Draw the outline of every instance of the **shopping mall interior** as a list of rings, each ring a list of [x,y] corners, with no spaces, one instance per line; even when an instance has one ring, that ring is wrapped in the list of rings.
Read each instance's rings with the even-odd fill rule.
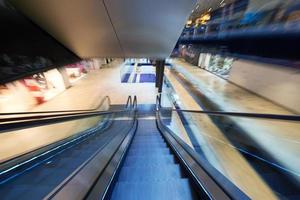
[[[225,200],[229,199],[242,200],[254,199],[263,200],[300,200],[300,134],[300,93],[298,87],[300,83],[300,2],[292,0],[76,0],[0,0],[0,109],[0,200],[18,199],[31,200],[47,199],[70,200],[78,199],[129,200],[187,200],[192,199]]]

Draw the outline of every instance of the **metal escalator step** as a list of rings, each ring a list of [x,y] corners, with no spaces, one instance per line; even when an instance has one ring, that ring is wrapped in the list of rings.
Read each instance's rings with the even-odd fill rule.
[[[162,200],[188,200],[193,199],[193,192],[187,179],[179,179],[177,180],[162,181],[128,182],[117,182],[111,198],[113,200],[157,200],[161,199]]]
[[[173,164],[175,163],[175,159],[173,155],[169,155],[151,156],[137,156],[127,155],[126,160],[125,158],[124,166],[134,166],[142,164],[146,165],[149,164]]]
[[[22,176],[17,177],[7,184],[9,186],[13,186],[17,187],[26,185],[29,186],[34,186],[38,188],[38,187],[43,186],[54,186],[58,184],[64,180],[69,174],[70,176],[70,170],[53,168],[45,168],[44,166],[44,168],[40,170],[36,170],[29,172],[24,172],[27,173]]]
[[[146,156],[153,154],[163,154],[163,155],[167,154],[171,154],[170,149],[165,147],[160,147],[162,148],[154,148],[156,149],[150,148],[140,148],[140,149],[138,148],[130,149],[128,153],[128,155],[148,155]]]
[[[152,147],[153,149],[159,147],[166,147],[168,146],[164,143],[134,143],[136,144],[132,144],[131,147],[132,148],[145,148]]]
[[[166,165],[156,166],[154,167],[150,165],[148,166],[127,167],[122,168],[119,176],[118,181],[152,181],[176,179],[178,179],[182,178],[180,167],[178,164],[164,164]]]
[[[158,130],[152,131],[148,130],[150,131],[145,132],[147,131],[141,132],[137,132],[136,135],[161,135],[156,131]]]
[[[152,137],[146,136],[139,136],[141,137],[136,137],[133,139],[134,141],[145,140],[155,140],[153,141],[159,140],[163,140],[164,142],[164,139],[158,136],[150,136]]]
[[[34,186],[22,185],[24,186],[5,187],[0,189],[1,197],[1,199],[6,200],[20,200],[18,199],[27,200],[39,200],[46,196],[51,189],[53,187],[45,186],[39,186],[35,188],[33,193],[32,190]]]
[[[76,158],[86,156],[90,156],[99,149],[99,147],[96,149],[97,148],[93,149],[88,148],[84,149],[85,148],[79,149],[73,150],[73,149],[70,151],[64,152],[63,157],[70,158]]]
[[[152,140],[150,139],[157,140],[163,140],[163,137],[159,135],[136,135],[133,140],[137,140],[141,139],[145,140],[143,139]]]
[[[135,136],[136,137],[157,137],[162,138],[162,135],[158,133],[150,133],[152,134],[149,133],[145,134],[141,133],[137,133]]]
[[[299,200],[300,199],[300,195],[289,195],[285,197],[285,199],[290,200]],[[283,197],[282,199],[284,199]]]
[[[143,143],[143,144],[148,143],[165,143],[165,141],[163,140],[157,140],[159,139],[155,140],[149,140],[146,139],[142,140],[134,140],[133,139],[132,144]]]
[[[149,153],[145,152],[141,152],[137,151],[136,152],[128,153],[128,156],[141,156],[145,157],[152,156],[158,156],[156,157],[160,156],[173,155],[168,152],[167,153],[165,152],[147,152]]]
[[[149,141],[145,140],[136,141],[136,140],[132,142],[132,146],[134,144],[166,144],[165,141],[161,140],[155,140],[157,141],[153,140]]]
[[[63,168],[70,169],[74,169],[81,165],[85,160],[89,158],[88,156],[84,157],[75,156],[71,157],[62,157],[56,160],[46,162],[48,163],[47,166],[49,168],[56,168],[60,169]]]
[[[131,141],[135,142],[165,142],[163,139],[159,138],[153,138],[141,137],[137,139],[136,138]]]
[[[165,143],[160,142],[156,142],[154,143],[132,143],[130,147],[133,148],[153,148],[151,149],[160,148],[167,148],[167,144]]]

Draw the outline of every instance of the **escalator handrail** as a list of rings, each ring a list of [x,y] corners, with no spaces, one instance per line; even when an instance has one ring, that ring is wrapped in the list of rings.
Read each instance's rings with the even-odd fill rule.
[[[128,97],[125,108],[131,107],[132,105],[132,98],[133,97],[129,96]]]
[[[121,110],[109,111],[104,111],[86,112],[82,112],[67,114],[45,115],[31,116],[27,117],[9,118],[1,119],[0,128],[0,133],[9,131],[35,127],[41,126],[58,123],[69,121],[98,116],[113,114],[128,112],[128,111],[137,109],[136,108],[136,101],[135,99],[135,104],[130,103],[129,106],[126,105],[125,109]],[[129,95],[128,99],[132,97],[130,96]],[[131,101],[126,101],[129,102]]]
[[[0,171],[1,171],[0,175],[3,176],[4,173],[10,173],[10,171],[15,170],[31,162],[34,162],[34,160],[39,159],[40,155],[43,156],[52,152],[53,151],[57,151],[57,146],[61,147],[65,145],[66,144],[70,143],[70,141],[77,141],[77,138],[85,137],[85,136],[90,134],[95,130],[100,128],[98,127],[93,127],[93,128],[83,131],[84,134],[78,134],[75,138],[71,136],[70,137],[45,146],[24,154],[11,159],[5,161],[1,163],[0,164]],[[103,130],[107,129],[107,125],[111,123],[105,123],[104,125],[100,125],[100,126]],[[113,113],[111,114],[117,113],[131,111],[129,110],[125,110],[121,111],[107,112],[108,113]],[[134,120],[136,120],[136,112],[134,115]],[[129,106],[133,107],[133,104]],[[57,119],[61,120],[61,117]],[[0,131],[2,131],[1,128]]]
[[[16,112],[4,113],[0,113],[0,116],[17,115],[30,115],[41,114],[58,113],[70,113],[85,112],[89,112],[96,111],[100,108],[101,108],[105,101],[107,100],[109,106],[111,103],[111,101],[109,96],[105,96],[95,108],[89,109],[82,109],[64,110],[59,110],[41,111],[23,112]]]
[[[196,110],[167,108],[161,106],[160,102],[160,98],[161,97],[157,96],[156,105],[157,110],[173,111],[180,112],[195,113],[209,115],[220,116],[239,117],[253,118],[266,119],[278,120],[293,121],[300,121],[300,115],[286,115],[278,114],[258,113],[252,113],[238,112],[234,112],[214,111],[210,111]]]
[[[137,106],[137,99],[135,95],[132,102],[132,110],[135,111],[133,117],[133,121],[129,130],[124,138],[120,142],[116,149],[114,149],[112,155],[106,163],[101,160],[101,171],[94,175],[89,177],[96,177],[95,181],[89,181],[84,179],[90,176],[86,176],[88,173],[94,173],[89,170],[95,171],[95,167],[89,168],[87,165],[92,162],[92,159],[88,160],[87,164],[83,168],[78,168],[72,177],[71,177],[50,193],[46,197],[45,199],[64,197],[68,196],[72,190],[72,195],[78,197],[86,199],[106,199],[109,189],[113,185],[113,181],[117,171],[128,149],[134,135],[137,129],[137,125],[138,123],[136,110]],[[89,187],[85,187],[82,189],[81,185],[82,181],[87,183]],[[105,154],[106,156],[101,156],[107,158],[107,152]],[[75,177],[79,175],[80,179]],[[80,174],[84,174],[85,176],[83,176]],[[100,187],[97,185],[100,184]],[[80,189],[76,188],[80,187]],[[78,184],[76,183],[81,182]]]
[[[44,119],[52,117],[58,118],[56,117],[74,116],[76,116],[82,114],[95,114],[97,113],[101,115],[101,112],[103,112],[105,115],[107,111],[83,111],[85,112],[75,112],[64,114],[59,114],[41,115],[36,115],[28,116],[16,117],[0,118],[0,127],[2,123],[8,123],[21,121],[30,120],[40,119]],[[132,102],[132,97],[130,96],[128,96],[127,102],[125,106],[125,109],[134,109],[137,107],[136,103],[137,104],[136,96],[134,96],[134,100]],[[108,104],[110,107],[110,99],[107,95],[107,98],[106,98],[101,101],[103,106],[103,104],[105,99],[107,99],[109,104]],[[122,111],[124,110],[120,110],[118,111]],[[0,130],[1,132],[1,128]]]
[[[135,110],[137,109],[137,97],[138,96],[134,95],[133,104],[132,105]]]

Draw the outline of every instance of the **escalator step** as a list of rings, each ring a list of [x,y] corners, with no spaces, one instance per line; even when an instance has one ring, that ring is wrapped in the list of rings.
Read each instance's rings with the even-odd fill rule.
[[[133,142],[140,143],[138,142],[144,143],[148,143],[149,141],[149,143],[153,142],[151,143],[160,142],[166,142],[162,139],[153,139],[142,138],[138,139],[135,139],[131,141]]]
[[[155,157],[154,156],[158,157],[161,156],[173,155],[171,154],[167,152],[168,153],[162,152],[151,152],[153,153],[148,152],[148,153],[136,151],[137,152],[134,152],[127,155],[130,156],[141,156],[146,157],[151,156]]]
[[[132,144],[131,147],[134,148],[147,148],[151,147],[150,148],[152,147],[153,149],[159,147],[166,147],[168,146],[164,143],[134,143],[136,144]]]
[[[134,140],[143,139],[162,139],[162,140],[164,139],[160,136],[158,135],[146,136],[139,135],[135,136]]]
[[[175,159],[173,155],[169,155],[151,156],[137,156],[127,155],[126,160],[125,158],[124,166],[137,166],[141,164],[147,165],[147,164],[151,165],[152,164],[162,164],[160,165],[167,164],[173,164],[175,163]]]
[[[17,200],[21,199],[24,200],[28,200],[43,199],[51,189],[53,187],[43,186],[39,186],[35,189],[33,191],[33,187],[36,187],[34,186],[21,185],[17,187],[9,187],[1,188],[0,191],[1,195],[1,199]]]
[[[169,164],[165,165],[157,166],[154,167],[150,165],[150,166],[127,167],[123,167],[121,170],[118,181],[126,181],[130,182],[130,181],[134,182],[139,181],[155,181],[163,180],[178,179],[182,178],[180,167],[178,164]]]
[[[77,149],[72,151],[66,152],[64,153],[64,157],[69,158],[76,158],[86,156],[90,156],[94,153],[99,149],[99,147],[96,149],[97,148],[93,149],[87,148]]]
[[[11,182],[10,186],[19,185],[17,186],[24,185],[31,186],[33,187],[50,186],[56,185],[64,180],[70,173],[70,171],[65,169],[49,168],[45,168],[42,170],[36,170],[29,173],[27,173],[22,176],[16,178]]]
[[[157,133],[136,133],[135,137],[161,137],[162,139],[162,135],[161,135]]]
[[[166,143],[132,143],[131,146],[133,148],[137,148],[141,149],[146,148],[144,149],[151,148],[153,149],[158,148],[167,148],[167,147]]]
[[[147,200],[156,200],[160,199],[167,200],[188,200],[193,199],[193,195],[194,196],[189,183],[187,179],[177,179],[179,180],[161,181],[149,181],[133,182],[135,183],[129,182],[117,182],[111,198],[113,200],[142,200],[140,199]]]
[[[133,141],[164,141],[164,139],[163,138],[155,137],[141,137],[133,139]]]
[[[59,168],[74,169],[81,165],[87,158],[88,157],[84,157],[75,156],[71,157],[63,157],[56,160],[55,160],[49,164],[48,165],[47,167],[50,168]]]
[[[148,155],[146,156],[153,154],[161,154],[166,155],[164,154],[169,154],[171,153],[169,148],[158,148],[154,149],[150,148],[142,148],[140,149],[136,148],[134,149],[130,149],[128,153],[128,155]]]
[[[143,143],[143,144],[148,143],[165,143],[165,141],[161,140],[133,140],[132,144]]]

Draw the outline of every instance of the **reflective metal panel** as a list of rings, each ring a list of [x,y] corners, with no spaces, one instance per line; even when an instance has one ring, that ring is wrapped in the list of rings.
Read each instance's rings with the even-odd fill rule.
[[[103,0],[108,9],[108,13],[110,16],[124,51],[126,57],[139,57],[162,58],[168,57],[171,53],[181,33],[185,23],[197,0],[119,0]]]

